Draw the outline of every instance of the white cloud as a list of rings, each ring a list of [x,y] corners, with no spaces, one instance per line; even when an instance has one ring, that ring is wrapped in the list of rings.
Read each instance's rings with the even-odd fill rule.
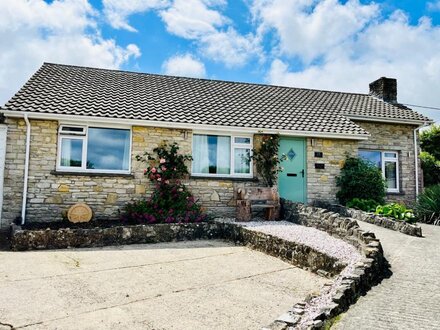
[[[0,62],[0,103],[5,103],[43,62],[52,62],[110,68],[117,68],[131,58],[141,56],[137,45],[131,44],[124,48],[117,45],[114,40],[102,38],[96,26],[96,13],[87,0],[64,0],[54,1],[49,4],[41,0],[0,1]]]
[[[171,33],[187,39],[196,39],[207,34],[215,33],[217,27],[220,27],[227,23],[229,20],[218,11],[210,8],[207,6],[220,6],[225,4],[223,0],[216,1],[196,0],[175,0],[172,6],[161,12],[161,16],[166,25],[167,30]]]
[[[336,0],[324,0],[320,1],[312,0],[256,0],[251,7],[254,18],[260,25],[258,30],[262,33],[275,29],[280,40],[278,47],[281,54],[300,56],[302,60],[308,63],[327,52],[329,48],[351,39],[355,33],[360,31],[374,18],[378,15],[378,6],[374,4],[368,5],[361,5],[358,0],[350,0],[343,4]]]
[[[428,2],[427,7],[429,10],[434,11],[440,11],[440,0],[435,0],[437,1]]]
[[[325,17],[334,17],[336,7],[344,6],[339,4],[335,7],[321,6],[321,10],[327,10],[321,13],[322,24],[305,24],[299,33],[295,25],[289,22],[289,18],[297,15],[297,7],[292,7],[291,1],[283,7],[276,1],[265,1],[258,3],[260,12],[266,12],[265,4],[273,9],[273,4],[278,3],[277,11],[284,22],[278,22],[279,27],[272,27],[279,38],[278,48],[271,53],[274,57],[267,78],[270,83],[291,86],[310,88],[368,93],[368,84],[381,76],[398,78],[398,100],[403,103],[440,106],[440,95],[438,91],[440,84],[440,26],[433,26],[428,18],[422,17],[416,25],[411,24],[407,16],[401,11],[396,11],[388,17],[380,19],[382,12],[368,5],[364,6],[355,1],[349,1],[345,4],[350,6],[348,18],[353,14],[357,17],[365,17],[364,23],[358,25],[349,20],[344,22],[348,25],[346,31],[336,23],[328,22]],[[315,4],[315,9],[301,12],[305,22],[313,21],[317,8],[327,0],[319,2],[303,0],[302,4]],[[325,33],[319,38],[321,29],[334,30],[336,42],[328,41],[329,36]],[[301,49],[299,40],[304,40],[304,36],[311,36],[311,44],[305,46],[305,50]],[[420,111],[440,120],[440,112]],[[302,60],[303,66],[289,66],[292,60],[296,63],[298,58]],[[268,24],[263,19],[259,24]],[[328,47],[323,49],[322,44]],[[335,15],[340,18],[340,13]]]
[[[119,29],[125,29],[129,31],[135,32],[137,30],[131,26],[127,21],[129,16],[134,14],[139,13],[145,12],[149,10],[154,10],[163,8],[170,4],[168,0],[103,0],[103,11],[105,15],[107,20],[112,27]]]
[[[182,55],[178,55],[170,58],[163,63],[162,68],[165,74],[177,76],[184,76],[189,77],[202,78],[206,76],[206,72],[204,64],[200,61],[196,59],[190,54],[186,54]]]
[[[255,56],[260,56],[260,46],[256,37],[252,34],[242,35],[233,27],[231,22],[228,18],[221,14],[220,10],[226,5],[226,0],[175,0],[171,6],[165,10],[161,11],[161,16],[166,25],[167,31],[173,34],[186,39],[193,40],[198,47],[200,54],[214,61],[223,63],[228,67],[242,66],[251,58]]]

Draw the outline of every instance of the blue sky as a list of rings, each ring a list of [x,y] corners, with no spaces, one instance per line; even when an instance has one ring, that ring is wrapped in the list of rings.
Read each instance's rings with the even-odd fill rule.
[[[368,93],[368,83],[382,76],[398,78],[398,98],[400,102],[440,107],[440,0],[421,1],[407,0],[370,1],[362,0],[105,0],[16,0],[0,2],[0,102],[4,103],[44,61],[146,72],[282,85],[310,88]],[[416,109],[439,122],[440,111]]]

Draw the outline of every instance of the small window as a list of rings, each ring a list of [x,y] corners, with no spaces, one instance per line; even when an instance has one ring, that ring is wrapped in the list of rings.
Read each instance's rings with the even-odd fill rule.
[[[382,172],[383,176],[386,181],[387,187],[387,192],[399,192],[399,183],[398,154],[397,152],[381,151],[359,150],[359,156],[364,159],[367,160],[377,166]]]
[[[86,135],[85,130],[86,132],[86,127],[78,126],[67,126],[64,125],[60,126],[60,134],[71,135]]]
[[[235,137],[215,135],[211,135],[193,134],[193,154],[192,173],[195,175],[230,176],[252,176],[250,155],[252,138],[248,137]]]
[[[58,170],[70,171],[101,172],[112,172],[116,173],[121,172],[129,172],[131,134],[129,129],[119,129],[95,127],[61,126],[60,130],[59,145],[59,155]]]

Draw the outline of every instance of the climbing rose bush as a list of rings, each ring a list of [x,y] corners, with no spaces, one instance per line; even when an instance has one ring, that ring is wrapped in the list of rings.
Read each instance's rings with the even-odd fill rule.
[[[202,208],[198,202],[188,189],[182,184],[181,179],[185,178],[189,173],[186,162],[192,160],[192,156],[179,154],[179,147],[177,143],[169,144],[164,143],[155,149],[153,149],[153,155],[147,152],[142,155],[135,156],[138,161],[146,163],[147,167],[144,171],[144,175],[154,184],[154,188],[153,192],[149,198],[129,203],[124,207],[124,211],[122,215],[122,220],[131,223],[146,223],[150,224],[155,223],[200,222],[206,220],[206,215],[202,212]]]

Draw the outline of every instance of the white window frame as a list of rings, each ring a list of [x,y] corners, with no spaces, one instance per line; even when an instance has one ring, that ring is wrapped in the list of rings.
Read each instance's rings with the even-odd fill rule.
[[[230,138],[230,174],[224,174],[202,173],[194,173],[193,169],[194,161],[192,161],[191,168],[191,175],[195,177],[216,177],[223,178],[221,177],[232,178],[253,178],[253,162],[251,158],[250,162],[250,173],[246,174],[240,173],[235,173],[235,165],[234,167],[235,159],[235,152],[234,152],[236,148],[244,148],[250,150],[250,155],[252,155],[253,145],[253,135],[239,134],[241,135],[230,135],[223,132],[201,131],[195,131],[192,135],[200,135],[221,136]],[[250,144],[239,143],[235,143],[235,138],[243,138],[250,139]],[[194,139],[192,139],[192,149],[193,147]]]
[[[132,127],[125,125],[108,125],[89,123],[91,124],[67,123],[60,123],[58,131],[58,144],[56,170],[60,172],[94,173],[111,174],[131,174],[132,143]],[[94,169],[87,169],[87,162],[88,132],[89,128],[96,128],[119,129],[129,130],[129,151],[128,170],[116,170]],[[81,139],[83,144],[81,160],[83,166],[79,167],[61,166],[62,139]],[[62,131],[65,126],[70,127],[84,127],[84,133],[76,132],[64,132]]]
[[[400,191],[400,179],[399,156],[399,152],[394,150],[379,150],[363,149],[359,149],[359,151],[376,152],[382,153],[381,154],[381,169],[383,178],[386,179],[385,174],[385,163],[387,162],[391,162],[396,164],[396,188],[388,188],[387,186],[387,192],[390,193],[399,193]],[[386,157],[385,154],[387,153],[391,153],[395,155],[395,157]]]

